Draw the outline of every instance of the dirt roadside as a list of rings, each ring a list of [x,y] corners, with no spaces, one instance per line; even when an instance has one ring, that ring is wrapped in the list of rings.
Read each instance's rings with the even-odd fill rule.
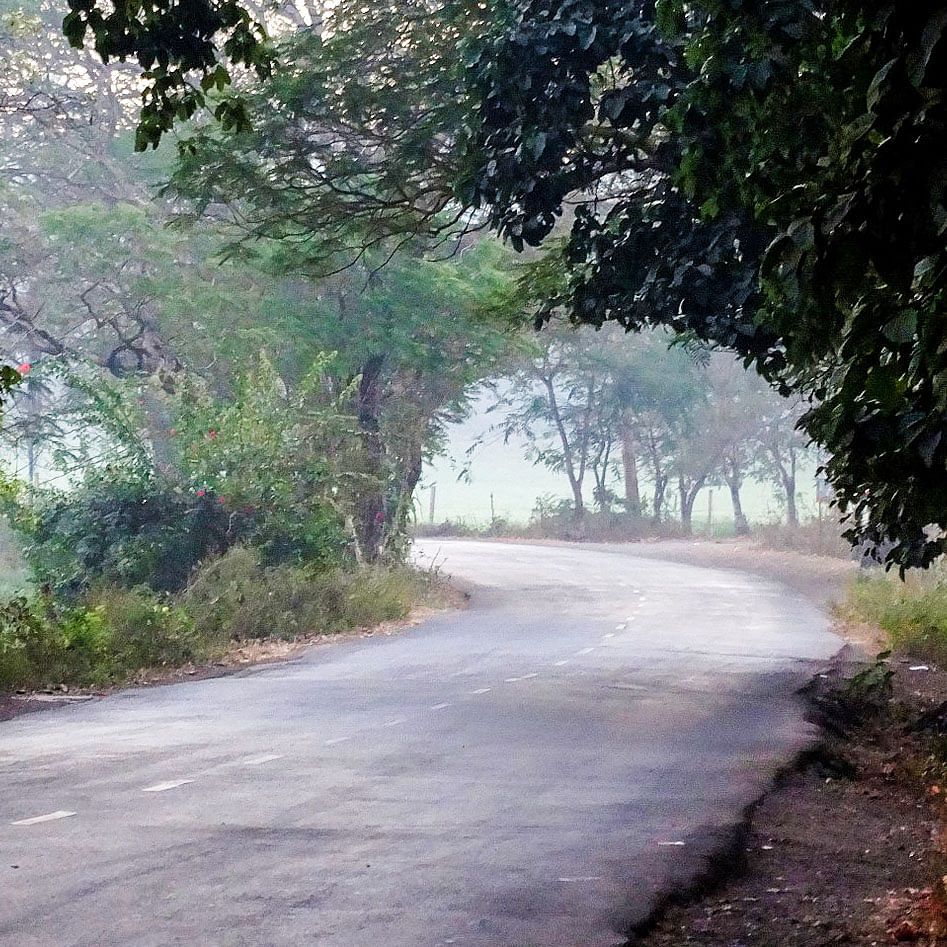
[[[813,718],[825,728],[822,745],[792,766],[767,796],[747,814],[739,857],[714,866],[701,888],[665,905],[629,942],[637,947],[822,947],[839,944],[876,945],[899,943],[947,946],[947,803],[947,672],[924,661],[898,654],[867,678],[871,699],[842,682],[883,646],[883,637],[874,629],[836,625],[836,630],[851,643],[831,673],[814,681],[809,695]],[[715,567],[741,569],[786,583],[824,608],[839,597],[855,567],[845,561],[762,550],[746,543],[641,543],[641,555]]]

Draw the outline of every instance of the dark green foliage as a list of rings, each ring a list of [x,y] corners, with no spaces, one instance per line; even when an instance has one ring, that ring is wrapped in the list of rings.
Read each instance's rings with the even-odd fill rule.
[[[27,531],[28,543],[23,550],[40,583],[72,601],[93,583],[104,581],[130,586],[146,584],[156,590],[181,589],[194,565],[211,553],[229,547],[249,530],[244,520],[231,521],[230,512],[212,496],[187,496],[149,477],[128,476],[113,468],[89,475],[83,484],[73,491],[43,496],[32,514],[21,513],[17,523]]]
[[[895,540],[890,561],[924,566],[943,551],[943,540],[924,535],[926,524],[947,525],[945,488],[947,389],[944,301],[947,176],[941,154],[944,136],[945,20],[940,4],[834,4],[830,10],[808,0],[750,5],[724,2],[602,3],[573,0],[526,0],[513,4],[513,22],[496,36],[469,46],[469,83],[479,90],[478,167],[463,185],[467,202],[487,208],[494,226],[517,245],[541,243],[561,215],[566,194],[580,201],[565,253],[570,282],[565,301],[575,320],[597,324],[611,318],[630,328],[658,322],[735,349],[778,385],[803,391],[815,400],[802,425],[833,455],[827,467],[854,540]]]
[[[207,103],[210,94],[226,92],[232,78],[224,62],[245,66],[261,76],[268,75],[272,64],[264,30],[236,0],[189,0],[185,3],[157,3],[128,0],[107,6],[91,0],[69,0],[70,11],[63,20],[63,32],[73,46],[82,47],[87,40],[103,60],[138,61],[145,82],[140,119],[135,142],[136,151],[158,145],[163,134],[178,121],[186,120]],[[226,128],[242,129],[248,124],[244,103],[238,98],[216,96],[214,114]]]

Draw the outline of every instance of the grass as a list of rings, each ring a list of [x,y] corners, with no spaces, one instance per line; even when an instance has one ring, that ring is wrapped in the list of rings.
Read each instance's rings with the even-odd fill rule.
[[[843,620],[870,625],[881,629],[887,636],[892,646],[900,650],[939,661],[947,661],[947,570],[941,565],[924,572],[909,572],[903,582],[895,573],[884,574],[879,571],[857,576],[852,582],[844,600],[837,608],[837,614]]]
[[[218,659],[239,643],[254,640],[291,640],[311,634],[335,633],[405,618],[416,603],[436,601],[436,576],[404,567],[318,571],[296,566],[263,567],[254,551],[236,546],[223,556],[199,565],[186,589],[177,595],[157,595],[149,589],[103,586],[89,592],[80,604],[66,610],[44,595],[17,596],[0,607],[0,692],[60,685],[84,687],[128,682],[143,670],[173,667]]]

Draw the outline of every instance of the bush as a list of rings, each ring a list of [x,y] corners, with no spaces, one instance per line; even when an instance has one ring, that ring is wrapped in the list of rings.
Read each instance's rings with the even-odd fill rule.
[[[204,659],[213,649],[211,644],[196,633],[193,619],[169,597],[157,597],[147,588],[126,589],[115,586],[100,588],[86,598],[91,614],[98,616],[107,632],[103,650],[102,667],[109,667],[109,680],[119,679],[142,668],[179,665]]]
[[[89,476],[81,486],[67,493],[49,492],[37,495],[35,506],[18,517],[18,526],[29,538],[23,552],[40,583],[65,600],[74,601],[91,585],[102,582],[132,587],[145,584],[156,590],[169,591],[183,587],[194,564],[212,552],[221,550],[240,539],[241,524],[233,522],[227,510],[210,498],[184,495],[150,477],[135,477],[108,469]]]
[[[860,575],[853,580],[845,600],[837,609],[842,618],[875,626],[885,632],[894,647],[941,660],[947,660],[947,578],[942,567],[935,567],[927,573],[908,573],[904,582],[893,573],[886,574]]]
[[[141,668],[176,665],[205,657],[209,651],[195,636],[192,623],[180,609],[158,599],[148,590],[107,587],[99,590],[82,605],[59,610],[48,596],[13,598],[0,608],[0,691],[16,688],[66,685],[77,686],[96,686],[125,681]]]
[[[421,577],[407,569],[392,570],[377,568],[320,570],[313,566],[282,565],[271,567],[261,565],[259,552],[246,547],[234,547],[222,556],[202,564],[179,599],[181,606],[192,618],[196,632],[202,640],[217,642],[275,637],[288,639],[315,632],[329,633],[401,618],[406,615],[420,594]]]
[[[134,588],[102,584],[86,592],[79,603],[60,608],[49,594],[13,598],[0,608],[0,690],[48,685],[95,686],[126,681],[141,669],[174,666],[206,660],[225,651],[231,641],[271,638],[292,639],[306,634],[336,632],[403,618],[424,591],[425,577],[409,570],[376,568],[323,570],[286,563],[276,566],[262,566],[259,550],[236,545],[221,556],[204,561],[194,572],[186,589],[176,594],[157,594],[145,585]]]

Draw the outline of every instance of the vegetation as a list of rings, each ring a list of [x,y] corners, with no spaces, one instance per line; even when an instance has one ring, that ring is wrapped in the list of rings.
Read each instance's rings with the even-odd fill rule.
[[[0,248],[0,378],[20,382],[6,401],[0,450],[26,455],[26,476],[4,475],[0,500],[16,537],[14,563],[25,581],[11,585],[0,653],[0,687],[120,681],[143,666],[204,660],[241,638],[338,630],[403,616],[425,585],[404,567],[407,519],[425,455],[437,449],[444,424],[464,413],[469,386],[501,363],[512,341],[511,327],[486,313],[485,301],[507,280],[505,254],[497,244],[465,242],[463,256],[437,261],[423,259],[420,246],[407,246],[385,267],[391,248],[382,246],[348,270],[330,275],[309,271],[304,241],[268,241],[249,253],[228,256],[233,224],[219,214],[177,228],[170,226],[183,203],[158,196],[154,185],[171,171],[174,149],[136,156],[134,146],[156,141],[164,118],[148,107],[136,141],[132,117],[140,88],[134,68],[103,68],[97,57],[69,49],[60,33],[60,11],[41,0],[30,0],[21,8],[0,13],[0,159],[4,168],[0,199],[5,222]],[[101,40],[108,32],[113,59],[129,49],[117,9],[101,20],[84,5],[68,21],[70,39],[83,21]],[[202,90],[187,91],[177,105],[185,111],[220,93],[220,74]],[[159,102],[164,54],[152,49],[148,102]],[[254,28],[232,8],[234,35],[250,36]],[[220,110],[239,126],[239,105],[230,101]],[[148,28],[162,29],[169,21],[158,16]]]
[[[497,398],[492,410],[502,415],[497,425],[506,437],[523,441],[529,459],[563,475],[570,487],[572,532],[583,531],[577,523],[588,516],[586,497],[591,480],[594,509],[601,519],[617,519],[610,532],[615,533],[624,517],[626,535],[639,535],[670,520],[673,497],[683,533],[691,533],[696,498],[705,487],[723,486],[731,498],[736,532],[746,535],[750,530],[741,502],[741,490],[749,477],[776,486],[791,529],[800,525],[796,504],[798,464],[809,454],[808,445],[793,424],[801,412],[798,404],[780,397],[730,357],[698,347],[672,346],[672,337],[662,332],[645,332],[629,337],[613,326],[594,333],[567,326],[550,326],[512,363],[517,372],[496,382]]]
[[[903,580],[886,575],[872,574],[859,576],[852,584],[844,601],[837,609],[843,619],[880,628],[888,637],[892,646],[904,652],[941,661],[947,659],[947,578],[941,565],[925,573],[911,572]]]
[[[465,3],[379,5],[359,1],[318,10],[304,36],[291,35],[274,52],[284,66],[261,95],[281,123],[296,122],[304,134],[248,137],[241,120],[236,138],[198,137],[184,146],[191,159],[181,184],[207,201],[237,194],[229,168],[253,167],[274,141],[272,185],[240,190],[250,235],[302,235],[314,260],[337,257],[341,242],[324,239],[329,218],[363,248],[407,232],[442,235],[484,222],[519,248],[543,244],[559,227],[568,237],[554,261],[563,272],[562,291],[546,295],[535,312],[539,322],[560,309],[582,323],[617,322],[627,329],[659,324],[735,350],[783,392],[799,392],[808,402],[801,424],[828,452],[827,467],[854,542],[887,543],[889,562],[926,566],[943,551],[944,537],[924,530],[931,523],[946,527],[943,348],[943,169],[938,150],[944,127],[942,12],[936,5],[794,2],[755,5],[677,0],[634,4],[523,0],[484,7]],[[105,55],[136,56],[152,71],[156,39],[175,37],[158,58],[161,128],[194,111],[188,78],[227,85],[220,58],[262,67],[271,49],[232,7],[206,4],[207,19],[178,35],[171,6],[130,7],[109,17],[95,4],[75,14],[66,28],[77,43],[92,26],[94,43]],[[291,158],[300,143],[319,159],[303,164]],[[212,43],[222,29],[223,53]],[[147,107],[143,127],[155,124]]]
[[[413,606],[429,593],[429,578],[407,568],[366,567],[356,570],[333,569],[327,572],[296,566],[261,567],[256,553],[238,545],[221,557],[202,563],[191,575],[188,585],[177,593],[158,595],[148,586],[99,585],[87,591],[75,605],[64,606],[47,592],[14,596],[0,608],[0,693],[11,689],[59,686],[97,687],[127,682],[143,671],[223,659],[234,644],[259,639],[293,640],[311,635],[339,632],[404,618]]]

